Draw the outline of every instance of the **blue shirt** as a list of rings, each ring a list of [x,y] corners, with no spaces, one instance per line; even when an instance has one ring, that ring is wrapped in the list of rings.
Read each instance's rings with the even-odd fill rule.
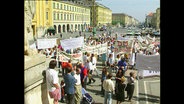
[[[75,77],[70,74],[66,74],[64,77],[65,86],[65,90],[66,94],[74,94],[75,92],[75,87],[74,89],[75,83],[78,81],[74,78]]]
[[[118,63],[118,67],[120,68],[120,67],[124,66],[124,70],[126,70],[126,67],[127,65],[125,61],[120,60]]]
[[[106,53],[103,53],[102,56],[102,61],[106,61],[107,56]]]

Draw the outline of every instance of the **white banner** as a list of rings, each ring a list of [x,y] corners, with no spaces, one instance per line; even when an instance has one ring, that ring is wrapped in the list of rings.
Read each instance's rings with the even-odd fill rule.
[[[126,37],[118,36],[117,39],[119,41],[129,41],[134,39],[134,37],[130,36],[124,36]]]
[[[130,65],[134,65],[135,63],[135,53],[132,53],[130,59],[129,58],[129,63]]]
[[[63,51],[59,53],[59,57],[61,57],[61,61],[64,62],[68,62],[69,59],[73,60],[72,61],[72,63],[81,62],[82,62],[82,56],[83,58],[82,53],[83,52],[72,54],[67,54],[67,53]]]
[[[57,39],[57,38],[52,39],[54,38],[50,39],[37,39],[37,43],[38,49],[40,49],[53,48],[56,44],[57,46],[57,41],[56,43]]]
[[[66,39],[60,41],[61,45],[64,49],[65,50],[69,49],[73,49],[81,47],[83,47],[84,41],[84,37],[80,37],[76,38]]]
[[[160,71],[146,70],[140,70],[139,72],[139,76],[143,77],[152,76],[160,76]]]
[[[85,45],[82,51],[84,52],[93,53],[99,55],[105,53],[107,53],[107,41],[106,43],[95,45],[97,46],[89,46]]]
[[[146,55],[137,53],[136,56],[136,63],[135,68],[139,70],[147,70],[160,71],[160,55]]]
[[[140,35],[136,37],[138,38],[137,39],[142,43],[144,41]]]

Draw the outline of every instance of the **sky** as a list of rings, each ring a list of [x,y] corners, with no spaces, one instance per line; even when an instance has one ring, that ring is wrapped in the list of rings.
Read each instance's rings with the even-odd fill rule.
[[[160,0],[96,0],[96,2],[98,2],[111,9],[112,11],[112,13],[124,13],[135,18],[140,22],[144,22],[145,20],[146,15],[147,15],[151,12],[155,13],[157,8],[160,8]]]

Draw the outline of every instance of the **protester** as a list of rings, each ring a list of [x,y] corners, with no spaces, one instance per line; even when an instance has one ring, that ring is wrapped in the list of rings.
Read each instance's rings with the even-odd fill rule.
[[[101,57],[102,59],[102,66],[106,66],[107,54],[108,53],[103,53]]]
[[[55,69],[57,62],[55,60],[51,60],[49,64],[49,67],[46,71],[46,77],[47,89],[49,92],[50,98],[53,98],[54,100],[53,104],[59,104],[58,102],[61,98],[61,94],[59,82],[58,73]]]
[[[86,67],[88,71],[88,75],[89,81],[87,84],[91,84],[91,79],[93,82],[93,84],[96,80],[93,78],[94,68],[91,61],[88,59],[87,62],[87,66],[84,67]]]
[[[81,75],[81,83],[83,88],[86,89],[87,79],[87,70],[85,66],[81,63],[80,62],[79,67],[81,70],[80,77]]]
[[[128,98],[128,101],[131,102],[133,96],[134,90],[135,85],[134,87],[135,79],[135,73],[134,72],[130,72],[130,75],[128,79],[128,83],[126,89],[127,93],[127,97],[125,98]]]
[[[127,69],[127,65],[124,57],[121,57],[121,59],[118,63],[118,67],[123,69],[126,71]],[[123,67],[124,68],[122,68],[122,67]]]
[[[86,65],[87,61],[87,54],[89,53],[85,52],[83,58],[83,64]]]
[[[112,73],[109,73],[107,77],[108,78],[104,80],[103,83],[103,87],[105,91],[104,102],[104,104],[112,104],[112,96],[113,92],[115,89],[115,87],[113,81],[111,80],[112,76]]]
[[[107,66],[109,67],[109,71],[108,69],[109,73],[112,73],[112,71],[114,67],[114,64],[112,56],[113,57],[112,53],[111,55],[110,53],[107,61]]]
[[[103,81],[104,81],[109,73],[108,72],[107,68],[105,67],[104,66],[102,70],[101,83],[101,92],[104,96],[104,94]]]
[[[82,96],[82,92],[81,94],[82,89],[81,84],[80,75],[81,71],[80,68],[77,68],[76,70],[76,74],[74,76],[77,81],[75,84],[75,104],[80,104],[80,103]]]
[[[116,100],[117,100],[116,104],[122,104],[120,103],[125,101],[125,92],[126,82],[125,84],[126,79],[123,75],[122,77],[117,79],[120,80],[116,83],[118,83],[117,86]]]
[[[95,71],[97,76],[99,76],[99,74],[96,67],[97,60],[94,54],[92,52],[91,56],[91,60],[94,70]]]
[[[65,68],[68,70],[66,75],[64,77],[65,87],[65,91],[67,95],[67,104],[74,104],[75,100],[74,98],[75,90],[75,83],[78,81],[74,78],[75,77],[71,75],[71,73],[72,69],[69,67]]]

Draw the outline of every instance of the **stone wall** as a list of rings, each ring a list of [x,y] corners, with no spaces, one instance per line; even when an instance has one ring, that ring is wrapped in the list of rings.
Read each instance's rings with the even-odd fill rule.
[[[49,66],[47,65],[45,55],[37,54],[38,55],[28,56],[24,56],[25,62],[24,67],[24,104],[51,104],[53,103],[53,99],[50,99],[47,89],[46,84],[45,78],[42,75],[43,71]]]

